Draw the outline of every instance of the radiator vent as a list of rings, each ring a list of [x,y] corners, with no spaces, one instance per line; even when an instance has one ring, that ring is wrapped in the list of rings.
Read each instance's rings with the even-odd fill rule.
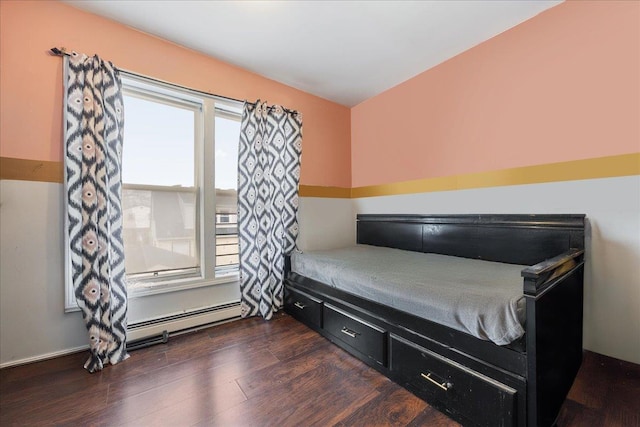
[[[127,330],[128,349],[132,350],[167,341],[169,337],[196,330],[222,322],[240,318],[240,302],[229,303],[170,315],[129,324]]]

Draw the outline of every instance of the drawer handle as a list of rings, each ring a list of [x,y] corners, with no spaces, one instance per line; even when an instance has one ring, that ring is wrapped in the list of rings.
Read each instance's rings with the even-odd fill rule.
[[[447,382],[440,383],[431,378],[431,373],[426,374],[422,373],[421,372],[421,377],[427,380],[438,387],[445,391],[453,387],[453,383]]]
[[[294,306],[302,310],[303,309],[307,306],[299,302],[296,302],[295,301]]]
[[[356,338],[358,334],[358,333],[349,329],[345,327],[344,326],[341,330],[341,332],[347,335],[352,338]]]

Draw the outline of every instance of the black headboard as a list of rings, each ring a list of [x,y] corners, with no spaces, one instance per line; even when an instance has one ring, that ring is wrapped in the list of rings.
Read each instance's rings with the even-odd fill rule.
[[[407,215],[361,214],[357,216],[357,243],[388,247],[420,252],[433,253],[517,264],[532,265],[572,249],[584,249],[585,214],[558,214],[532,215],[510,214],[454,215]]]

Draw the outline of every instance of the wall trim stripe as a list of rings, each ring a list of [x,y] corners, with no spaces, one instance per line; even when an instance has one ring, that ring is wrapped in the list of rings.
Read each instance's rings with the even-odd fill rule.
[[[33,160],[4,157],[0,157],[0,179],[31,181],[36,181],[62,183],[64,178],[62,162]]]
[[[554,182],[603,178],[636,175],[640,175],[640,153],[627,154],[523,167],[512,168],[500,170],[443,177],[439,177],[386,184],[351,188],[351,198],[372,197],[405,194],[469,189]]]
[[[319,186],[303,185],[299,185],[299,197],[309,197],[332,198],[351,198],[351,189],[342,187]]]
[[[423,179],[386,184],[350,188],[326,186],[300,185],[299,192],[300,197],[338,198],[355,198],[456,190],[542,183],[626,176],[640,175],[640,152],[621,155],[521,167],[493,171]],[[0,179],[52,182],[63,183],[63,162],[45,161],[0,157]]]

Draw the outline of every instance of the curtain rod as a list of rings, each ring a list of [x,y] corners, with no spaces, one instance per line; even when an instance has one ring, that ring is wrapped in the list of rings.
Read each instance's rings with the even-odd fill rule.
[[[250,104],[255,106],[257,103],[225,96],[214,94],[165,81],[133,72],[115,67],[119,72],[129,75],[146,79],[174,87],[180,89],[185,89],[202,95],[213,96],[227,100],[232,101]],[[71,53],[64,48],[54,47],[50,49],[51,53],[57,56],[71,56]],[[299,114],[297,110],[291,110],[280,106],[285,112],[293,114]],[[275,108],[272,106],[268,108]]]

